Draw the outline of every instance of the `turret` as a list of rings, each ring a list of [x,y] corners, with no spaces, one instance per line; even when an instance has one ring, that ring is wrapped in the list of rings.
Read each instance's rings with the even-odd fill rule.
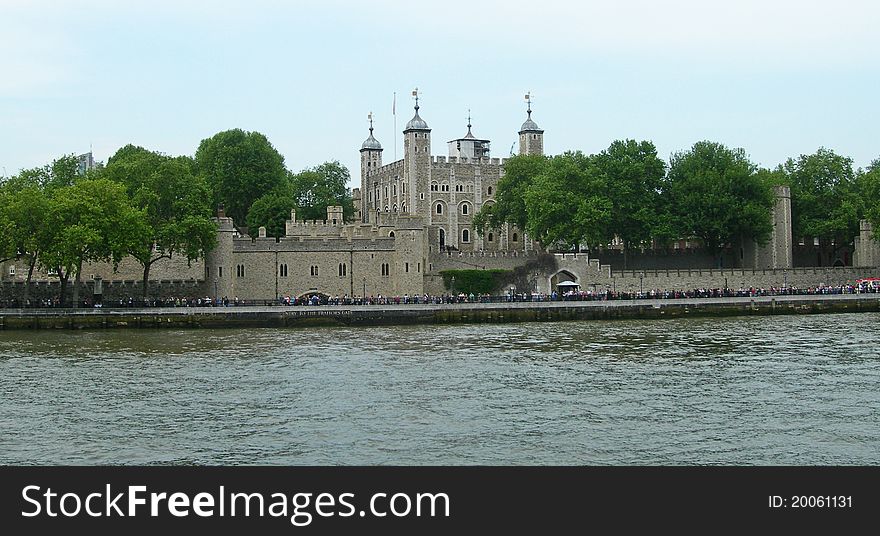
[[[540,129],[536,123],[531,118],[531,103],[530,94],[526,94],[525,99],[528,104],[527,111],[527,120],[523,123],[519,133],[519,154],[524,155],[530,155],[534,154],[543,155],[543,135],[544,131]]]
[[[485,157],[489,157],[489,148],[490,144],[489,140],[479,139],[474,136],[471,130],[472,129],[470,112],[468,116],[467,133],[463,138],[452,140],[448,142],[448,148],[449,156],[461,158],[478,159]]]
[[[407,206],[407,212],[427,213],[428,200],[419,199],[416,192],[424,192],[428,191],[431,160],[431,150],[430,129],[427,124],[419,115],[418,90],[412,92],[415,99],[414,116],[406,125],[404,132],[404,175],[405,193],[398,191],[400,201],[397,203]]]
[[[373,118],[371,112],[368,117],[370,123],[369,132],[369,137],[363,142],[360,150],[361,156],[361,198],[360,213],[363,222],[366,224],[369,212],[367,192],[371,192],[368,176],[382,166],[382,149],[381,144],[373,137]]]

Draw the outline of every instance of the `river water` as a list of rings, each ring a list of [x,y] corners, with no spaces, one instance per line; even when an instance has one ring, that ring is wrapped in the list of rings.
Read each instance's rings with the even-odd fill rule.
[[[645,464],[806,465],[873,464],[880,462],[880,356],[877,343],[880,314],[833,315],[403,327],[160,331],[142,330],[0,332],[0,464],[402,464],[534,464],[641,465]]]

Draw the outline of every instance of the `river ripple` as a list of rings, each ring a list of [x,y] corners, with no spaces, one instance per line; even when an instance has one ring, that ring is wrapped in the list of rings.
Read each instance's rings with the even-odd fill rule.
[[[735,465],[758,464],[809,465],[876,464],[880,461],[880,361],[877,354],[879,314],[837,315],[407,327],[164,331],[142,330],[0,332],[0,464],[442,464]]]

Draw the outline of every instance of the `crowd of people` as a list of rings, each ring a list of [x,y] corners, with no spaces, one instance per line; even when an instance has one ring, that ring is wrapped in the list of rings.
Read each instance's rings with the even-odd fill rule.
[[[843,285],[822,285],[803,288],[795,286],[760,288],[701,288],[689,290],[650,289],[641,291],[591,290],[572,290],[564,292],[538,293],[521,293],[511,292],[495,295],[490,294],[454,293],[393,296],[378,295],[372,296],[329,296],[321,294],[312,294],[299,297],[287,295],[274,300],[246,300],[235,297],[176,297],[154,298],[145,300],[131,297],[112,300],[108,299],[95,303],[88,299],[81,300],[80,307],[89,308],[176,307],[296,306],[341,305],[373,305],[487,303],[521,302],[582,301],[611,301],[615,300],[753,297],[797,295],[832,295],[874,293],[880,292],[880,286],[863,282]],[[15,299],[0,299],[0,307],[11,308],[60,308],[61,304],[58,298],[22,301]]]

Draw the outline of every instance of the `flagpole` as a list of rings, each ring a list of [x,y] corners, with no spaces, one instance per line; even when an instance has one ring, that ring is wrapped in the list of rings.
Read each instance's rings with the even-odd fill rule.
[[[393,105],[392,109],[393,115],[393,125],[394,131],[393,135],[394,145],[394,161],[397,161],[397,151],[396,153],[397,145],[397,134],[396,111],[396,92],[394,92],[393,97]]]

